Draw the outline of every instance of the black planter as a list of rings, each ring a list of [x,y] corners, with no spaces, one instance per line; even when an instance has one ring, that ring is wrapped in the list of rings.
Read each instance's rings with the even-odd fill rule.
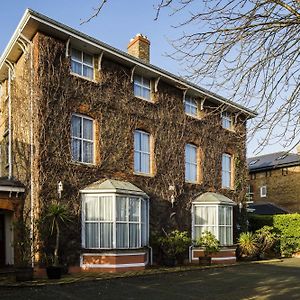
[[[46,268],[46,272],[47,272],[48,279],[60,279],[61,277],[62,271],[62,267],[60,266],[50,266]]]
[[[211,260],[212,260],[210,256],[201,256],[203,257],[199,257],[199,265],[202,266],[210,266],[211,264]]]
[[[33,279],[33,268],[31,267],[17,267],[15,272],[16,280],[17,282],[28,281],[32,281]]]

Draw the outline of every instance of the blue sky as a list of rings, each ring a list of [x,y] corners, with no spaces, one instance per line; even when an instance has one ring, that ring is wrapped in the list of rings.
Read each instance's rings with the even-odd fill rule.
[[[110,0],[104,8],[100,15],[86,24],[80,25],[82,19],[88,18],[91,15],[93,7],[97,6],[98,0],[81,1],[77,0],[54,0],[50,1],[32,0],[11,0],[9,1],[2,1],[0,13],[0,26],[1,30],[0,41],[0,53],[2,53],[20,20],[26,8],[31,8],[52,18],[74,28],[105,42],[119,49],[126,51],[127,45],[130,39],[138,33],[143,33],[151,40],[151,63],[161,67],[177,75],[184,74],[182,66],[170,58],[166,57],[166,53],[172,53],[172,48],[167,40],[178,36],[178,31],[170,26],[178,20],[169,18],[166,11],[162,13],[158,21],[154,21],[155,13],[153,5],[159,1],[153,0],[142,1],[140,0]],[[271,152],[280,151],[282,148],[277,144],[266,147],[261,154]],[[254,139],[248,146],[248,155],[252,155],[257,143]]]

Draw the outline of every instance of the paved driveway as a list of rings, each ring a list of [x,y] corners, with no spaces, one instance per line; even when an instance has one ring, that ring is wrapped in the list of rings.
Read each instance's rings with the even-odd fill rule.
[[[300,259],[293,258],[278,262],[244,265],[216,269],[191,271],[180,273],[164,274],[141,277],[115,279],[103,281],[85,282],[73,284],[57,286],[49,286],[30,288],[24,288],[0,289],[0,299],[19,300],[24,300],[28,299],[32,300],[65,299],[83,300],[96,299],[149,299],[153,300],[158,299],[170,299],[174,300],[179,299],[231,299],[300,299]]]

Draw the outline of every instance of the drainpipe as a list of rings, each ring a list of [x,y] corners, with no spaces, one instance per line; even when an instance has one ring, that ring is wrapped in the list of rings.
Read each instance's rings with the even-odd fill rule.
[[[12,177],[12,141],[11,122],[12,111],[11,98],[11,90],[12,72],[12,67],[10,63],[8,71],[8,163],[9,167],[8,178],[11,179]]]

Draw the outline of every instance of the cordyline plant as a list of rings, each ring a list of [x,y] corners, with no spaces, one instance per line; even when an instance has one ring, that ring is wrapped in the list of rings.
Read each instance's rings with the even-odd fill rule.
[[[56,235],[54,253],[53,258],[54,256],[53,265],[56,266],[59,264],[58,253],[59,249],[60,231],[60,224],[70,220],[68,213],[68,209],[67,205],[60,203],[57,201],[53,201],[49,206],[47,210],[47,212],[45,218],[50,220],[51,224],[51,236],[53,233],[55,229]]]

